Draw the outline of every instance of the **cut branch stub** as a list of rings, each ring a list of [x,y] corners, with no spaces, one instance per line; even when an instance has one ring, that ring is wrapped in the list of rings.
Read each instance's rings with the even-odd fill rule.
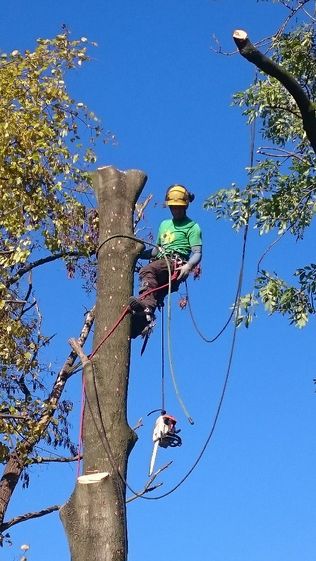
[[[246,31],[236,29],[233,33],[233,37],[238,47],[238,42],[246,40],[248,36]]]

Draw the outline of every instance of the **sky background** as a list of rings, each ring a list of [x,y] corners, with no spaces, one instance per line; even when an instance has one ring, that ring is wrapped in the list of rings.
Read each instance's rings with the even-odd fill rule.
[[[98,147],[98,166],[113,165],[123,170],[137,167],[149,175],[143,194],[153,193],[155,202],[146,212],[143,227],[154,232],[170,211],[162,207],[165,190],[171,183],[181,182],[197,195],[188,214],[202,226],[204,242],[203,271],[201,280],[189,283],[192,306],[199,325],[208,338],[214,336],[225,323],[236,292],[243,236],[235,233],[228,222],[219,222],[202,205],[211,193],[234,182],[242,186],[246,180],[245,169],[250,160],[250,132],[239,109],[231,106],[233,92],[246,88],[254,77],[254,68],[237,54],[224,56],[214,53],[216,35],[224,51],[232,53],[234,46],[231,36],[235,28],[245,28],[254,42],[276,31],[286,12],[279,5],[251,0],[155,0],[75,1],[18,0],[3,5],[0,27],[1,51],[33,49],[37,38],[54,37],[65,23],[75,39],[83,36],[98,43],[89,64],[68,77],[72,96],[86,103],[101,119],[105,129],[115,134],[116,142]],[[198,466],[178,491],[159,501],[134,500],[128,507],[129,533],[129,561],[172,559],[224,561],[315,561],[315,397],[315,324],[313,319],[303,331],[290,326],[285,318],[269,317],[260,309],[251,329],[239,328],[230,381],[215,435]],[[191,428],[176,401],[169,377],[167,383],[167,410],[177,417],[183,441],[183,447],[158,451],[158,466],[172,459],[173,465],[163,475],[161,493],[170,490],[193,464],[206,439],[214,417],[225,376],[232,338],[232,326],[212,345],[204,343],[195,332],[188,312],[179,310],[177,294],[172,296],[172,344],[176,374],[181,393],[195,423]],[[131,456],[128,480],[133,489],[141,489],[145,482],[152,448],[151,437],[155,416],[147,417],[148,412],[160,406],[160,318],[144,356],[140,358],[141,340],[133,341],[129,399],[129,422],[133,427],[141,416],[145,426],[139,430],[139,440]],[[68,353],[67,338],[79,334],[83,311],[91,302],[77,281],[68,281],[62,264],[53,264],[37,274],[47,334],[56,333],[51,351],[52,363],[60,367]],[[44,518],[16,526],[12,531],[13,545],[0,551],[0,560],[15,561],[21,557],[20,544],[29,543],[28,561],[69,560],[68,546],[57,512]],[[67,501],[75,484],[76,465],[32,468],[30,489],[18,489],[7,518]],[[315,259],[315,227],[310,228],[303,243],[284,238],[266,258],[263,266],[290,280],[293,270]],[[261,238],[251,229],[247,248],[244,293],[251,290],[258,260],[273,237]],[[80,396],[80,376],[71,380],[66,397],[74,401],[73,433],[76,440]]]

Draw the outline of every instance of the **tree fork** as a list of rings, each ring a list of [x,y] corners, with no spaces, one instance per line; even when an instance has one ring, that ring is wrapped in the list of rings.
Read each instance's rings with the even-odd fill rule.
[[[235,30],[233,33],[233,38],[240,54],[259,69],[272,77],[276,78],[286,89],[292,96],[296,102],[300,111],[302,117],[303,127],[314,151],[316,154],[316,119],[315,106],[305,93],[303,89],[293,76],[282,67],[265,55],[260,52],[251,42],[248,37],[247,32],[243,30]]]
[[[125,485],[128,457],[137,439],[136,435],[128,425],[126,408],[130,357],[130,317],[127,316],[84,368],[86,399],[83,433],[83,456],[84,476],[80,478],[70,499],[61,510],[61,517],[68,536],[73,561],[127,561],[127,535],[125,501]],[[99,206],[99,240],[97,298],[93,347],[97,346],[127,305],[128,299],[133,290],[134,265],[141,248],[141,244],[123,236],[133,236],[133,214],[136,202],[147,179],[143,172],[136,170],[120,171],[110,166],[98,169],[92,178]],[[122,236],[108,239],[115,235]]]

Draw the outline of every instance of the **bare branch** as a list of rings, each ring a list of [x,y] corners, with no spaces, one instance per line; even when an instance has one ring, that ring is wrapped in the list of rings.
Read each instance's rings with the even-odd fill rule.
[[[6,299],[3,301],[7,304],[23,305],[28,302],[27,301],[27,300],[10,299]]]
[[[24,395],[25,399],[25,401],[30,401],[28,400],[32,399],[31,393],[27,386],[25,382],[25,378],[23,374],[18,378],[18,376],[14,376],[13,379],[15,379],[21,391]]]
[[[83,351],[81,346],[77,340],[73,338],[70,338],[69,341],[68,341],[73,350],[77,355],[80,359],[83,366],[84,366],[89,362],[89,358],[87,356]]]
[[[36,305],[36,300],[26,308],[23,308],[23,309],[18,319],[19,319],[30,310]]]
[[[292,11],[286,18],[274,34],[263,38],[260,40],[255,42],[254,45],[257,47],[263,47],[271,44],[271,41],[279,38],[279,36],[283,34],[290,21],[296,14],[300,9],[306,13],[311,20],[315,21],[315,19],[303,6],[310,1],[308,0],[302,0],[298,4],[296,8],[292,9],[286,3],[282,1],[281,3],[287,8]],[[218,38],[213,33],[212,37],[216,46],[215,48],[211,46],[211,50],[217,54],[228,56],[236,55],[239,51],[223,51],[222,47]],[[267,51],[269,51],[271,47],[267,47]]]
[[[51,393],[48,399],[48,403],[51,405],[57,403],[63,390],[65,384],[67,380],[70,376],[72,372],[71,370],[74,364],[77,357],[77,352],[73,350],[69,355],[58,375]],[[83,347],[92,327],[94,321],[95,307],[93,307],[86,315],[84,325],[82,329],[81,333],[77,341],[80,347]],[[42,418],[46,415],[44,414]]]
[[[138,493],[136,493],[132,496],[128,498],[127,497],[126,504],[127,504],[137,499],[147,493],[152,491],[156,489],[162,485],[162,483],[159,483],[153,486],[153,483],[160,473],[168,468],[172,463],[172,461],[169,462],[157,470],[149,479],[142,490]]]
[[[32,277],[32,271],[30,271],[28,277],[28,286],[24,299],[26,302],[27,303],[31,294],[33,286]],[[36,301],[31,304],[25,310],[25,307],[23,306],[20,312],[18,319],[22,319],[21,318],[23,315],[25,313],[35,305]]]
[[[22,420],[26,420],[31,419],[26,415],[21,415],[5,413],[0,413],[0,418],[3,419],[13,419]]]
[[[298,154],[297,153],[286,150],[279,147],[274,147],[270,146],[272,147],[259,147],[257,151],[257,154],[259,154],[276,158],[295,158],[304,163],[309,164],[309,162],[304,158]]]
[[[50,507],[49,507],[40,511],[37,511],[23,514],[3,523],[0,527],[0,532],[2,532],[15,525],[22,522],[33,519],[38,518],[51,513],[55,511],[59,510],[61,505],[55,505]]]
[[[68,252],[62,251],[55,254],[47,256],[43,258],[37,260],[31,263],[27,263],[20,268],[15,275],[8,280],[5,285],[7,288],[18,281],[22,276],[35,268],[48,263],[64,257],[80,256],[80,253],[77,251]]]
[[[276,105],[268,105],[268,103],[265,107],[268,109],[272,110],[271,111],[275,110],[279,110],[285,112],[283,113],[288,113],[291,115],[295,116],[296,118],[300,118],[300,114],[297,112],[288,107],[284,107]]]
[[[143,421],[141,417],[137,422],[135,426],[134,426],[132,430],[136,431],[137,430],[141,427],[143,426]]]
[[[43,457],[39,456],[32,458],[28,461],[28,465],[34,464],[53,463],[65,463],[76,462],[82,459],[82,455],[75,455],[77,456],[69,457]]]
[[[152,194],[149,194],[143,203],[137,203],[135,206],[135,213],[136,215],[134,219],[134,231],[137,225],[143,217],[145,208],[147,207],[153,196]]]
[[[291,225],[287,227],[285,231],[280,234],[274,241],[270,243],[261,256],[257,264],[257,275],[260,271],[260,267],[262,262],[266,256],[272,249],[284,236],[290,229],[292,225]]]
[[[283,34],[287,26],[290,21],[296,14],[309,0],[301,0],[296,7],[297,8],[290,8],[285,2],[281,2],[285,7],[289,9],[291,13],[290,13],[274,36],[275,40],[276,39],[281,35]]]

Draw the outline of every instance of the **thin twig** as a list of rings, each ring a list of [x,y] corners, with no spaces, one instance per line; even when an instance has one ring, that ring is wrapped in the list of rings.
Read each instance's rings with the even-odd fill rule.
[[[5,413],[0,413],[0,418],[3,419],[9,419],[26,420],[30,418],[26,415],[21,415]]]
[[[128,498],[127,497],[126,504],[127,504],[133,501],[147,493],[152,491],[156,489],[162,485],[162,483],[159,483],[153,486],[152,485],[154,481],[162,471],[166,470],[172,463],[172,461],[169,462],[157,470],[149,479],[142,491],[135,493],[136,494],[132,496]]]
[[[291,225],[289,226],[288,226],[286,230],[279,235],[274,241],[269,244],[269,245],[265,250],[258,261],[257,266],[257,275],[260,271],[260,267],[262,262],[266,256],[272,249],[284,236],[290,229],[293,226]]]
[[[274,39],[278,39],[280,35],[284,34],[285,29],[290,21],[296,14],[309,0],[301,0],[303,1],[299,2],[296,8],[291,8],[288,6],[284,5],[291,10],[291,12],[288,17],[284,20],[283,24],[280,26],[279,30],[275,33],[273,37]]]
[[[260,147],[256,150],[258,154],[265,155],[273,157],[280,157],[285,158],[289,157],[297,159],[303,163],[310,164],[306,159],[297,154],[278,147]],[[271,153],[267,152],[266,153],[267,149],[271,151]],[[276,152],[273,154],[272,152]]]
[[[136,431],[137,430],[141,427],[144,426],[143,423],[143,421],[141,417],[137,422],[135,426],[134,426],[132,430]]]

